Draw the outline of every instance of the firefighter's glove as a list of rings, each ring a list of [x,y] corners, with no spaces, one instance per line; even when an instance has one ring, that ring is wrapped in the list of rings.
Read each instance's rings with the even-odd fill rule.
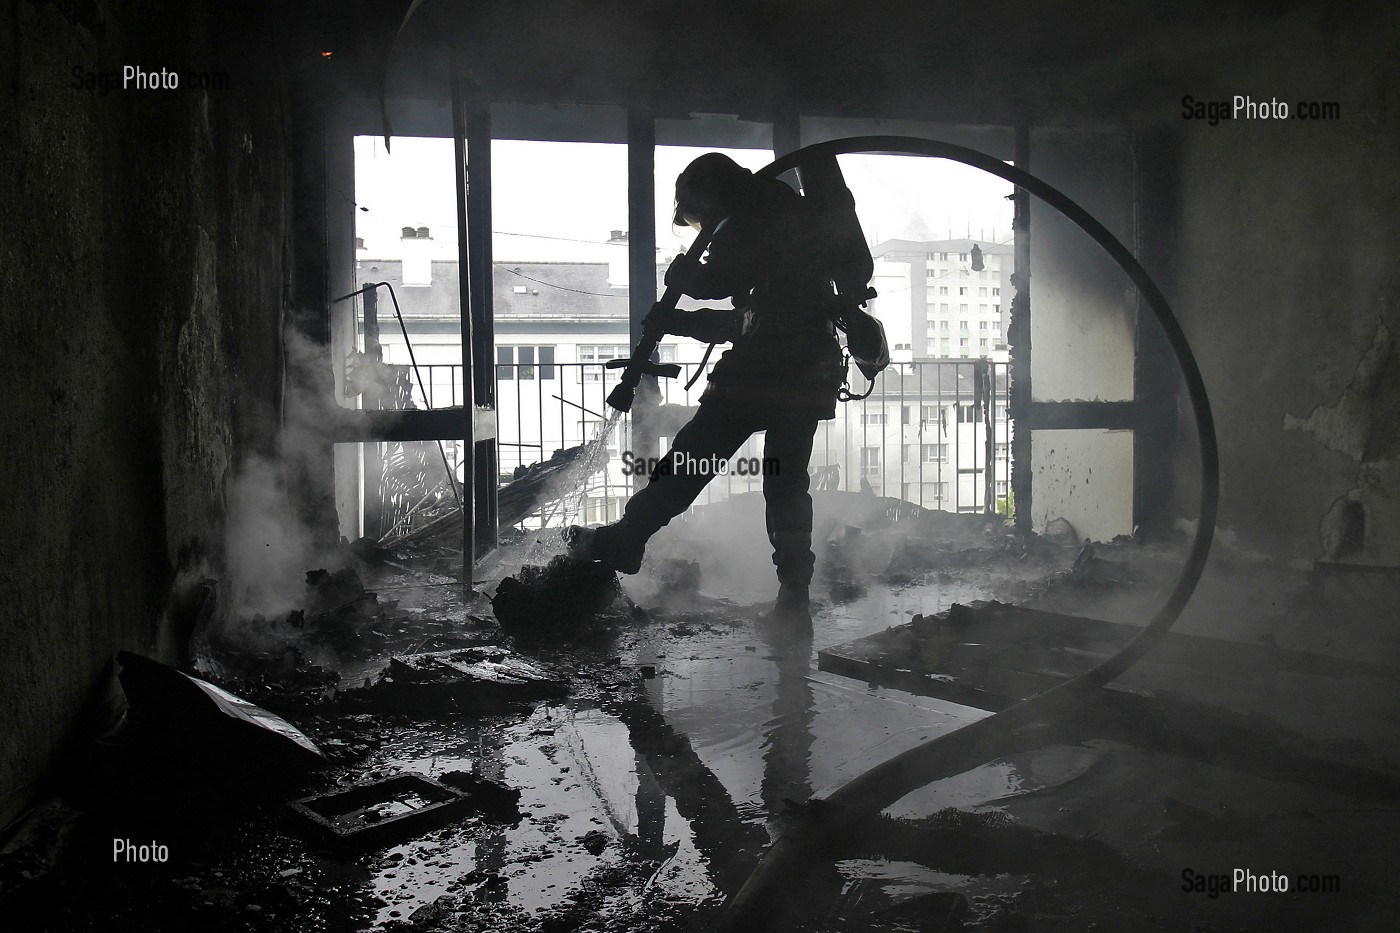
[[[676,328],[680,326],[686,312],[673,308],[653,308],[643,320],[643,328],[646,333],[658,336],[677,333]]]
[[[685,253],[676,256],[668,267],[664,277],[664,283],[668,286],[673,285],[673,280],[679,277],[679,280],[684,281],[689,275],[689,269],[690,261]]]

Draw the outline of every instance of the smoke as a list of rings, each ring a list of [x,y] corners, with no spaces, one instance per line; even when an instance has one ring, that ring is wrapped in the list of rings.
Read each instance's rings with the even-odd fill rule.
[[[281,464],[267,458],[252,458],[244,463],[229,484],[228,499],[229,515],[225,538],[225,551],[233,614],[238,617],[256,614],[268,615],[284,612],[296,607],[304,591],[304,573],[317,556],[312,534],[295,516],[284,481]]]
[[[306,597],[305,572],[344,563],[345,558],[336,549],[336,529],[334,496],[322,494],[332,462],[330,426],[334,423],[336,405],[325,351],[289,326],[284,333],[285,374],[282,424],[270,454],[246,456],[236,468],[226,487],[227,518],[224,537],[225,599],[224,623],[232,626],[256,616],[275,616],[303,606]],[[330,512],[312,528],[307,517],[324,508]]]
[[[954,556],[996,547],[1000,519],[976,514],[954,514],[925,510],[901,500],[864,493],[812,491],[814,510],[812,548],[816,562],[811,592],[814,599],[863,592],[865,588],[901,581],[961,561]],[[764,496],[756,490],[702,506],[675,520],[651,540],[641,574],[623,581],[626,593],[639,604],[683,611],[689,596],[667,589],[673,561],[695,561],[701,566],[701,592],[749,605],[774,599],[778,586],[772,548],[766,533]]]

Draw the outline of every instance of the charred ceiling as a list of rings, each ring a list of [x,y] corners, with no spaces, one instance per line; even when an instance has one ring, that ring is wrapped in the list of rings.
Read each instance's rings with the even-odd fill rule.
[[[368,9],[349,26],[361,78],[385,70],[390,100],[441,100],[449,94],[449,57],[455,50],[469,79],[493,102],[606,104],[677,116],[692,112],[728,113],[765,120],[782,113],[1007,125],[1026,122],[1132,125],[1146,113],[1174,114],[1182,93],[1210,94],[1230,85],[1230,65],[1303,35],[1323,45],[1340,24],[1316,3],[1076,5],[1073,10],[985,5],[875,4],[859,8],[828,2],[796,4],[721,2],[700,7],[678,3],[568,3],[549,0],[508,4],[423,0],[400,16],[397,9]]]

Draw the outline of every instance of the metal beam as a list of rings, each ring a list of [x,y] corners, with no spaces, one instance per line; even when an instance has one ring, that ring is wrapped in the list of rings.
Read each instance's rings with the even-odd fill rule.
[[[459,323],[463,372],[464,404],[456,419],[463,444],[462,455],[464,461],[463,492],[466,499],[463,503],[463,583],[470,585],[475,554],[474,541],[474,515],[475,488],[471,482],[475,469],[475,452],[473,423],[475,374],[470,282],[471,274],[468,200],[469,192],[466,133],[467,117],[461,47],[452,50],[452,117],[454,148],[454,168],[457,215],[459,286]]]
[[[642,336],[642,322],[656,301],[656,237],[655,233],[656,197],[655,161],[656,136],[655,121],[648,111],[629,111],[627,117],[627,136],[629,292],[629,342],[635,347]],[[652,417],[659,403],[660,392],[656,376],[643,376],[636,404],[632,410],[631,443],[634,455],[646,459],[660,456],[659,439]],[[647,481],[634,475],[631,479],[633,492]]]
[[[627,119],[628,135],[627,150],[629,241],[629,307],[630,339],[634,346],[641,336],[641,322],[656,300],[656,247],[655,224],[656,201],[655,164],[655,126],[651,114],[629,110]]]
[[[495,395],[492,224],[491,217],[491,124],[489,103],[478,95],[464,102],[467,185],[465,203],[467,227],[471,330],[472,388],[475,407],[495,411]],[[473,437],[471,479],[475,553],[481,556],[498,545],[498,506],[497,502],[498,456],[494,440]]]
[[[1032,430],[1062,430],[1085,429],[1130,430],[1137,427],[1140,410],[1139,403],[1132,401],[1107,402],[1101,401],[1075,401],[1071,402],[1030,402],[1023,418],[1017,421],[1017,426]]]
[[[365,533],[376,541],[383,535],[383,460],[379,443],[367,440],[362,446],[362,474]],[[372,364],[383,363],[383,357],[377,309],[378,289],[373,286],[361,289],[364,327],[365,355]],[[382,409],[382,393],[376,381],[370,381],[362,393],[362,411],[377,411]]]
[[[1031,431],[1028,420],[1032,397],[1031,372],[1030,282],[1030,194],[1025,188],[1016,187],[1013,194],[1014,270],[1011,281],[1014,289],[1008,328],[1010,359],[1009,413],[1014,432],[1011,442],[1012,464],[1010,481],[1014,505],[1014,525],[1022,533],[1032,532],[1032,490]],[[1014,143],[1014,166],[1024,171],[1030,172],[1029,127],[1021,125],[1016,127]]]
[[[463,431],[464,412],[462,408],[452,407],[428,410],[343,410],[336,414],[333,423],[326,425],[326,432],[333,443],[349,443],[391,441],[401,442],[461,439]],[[478,442],[494,438],[494,421],[488,412],[468,411],[469,430]]]

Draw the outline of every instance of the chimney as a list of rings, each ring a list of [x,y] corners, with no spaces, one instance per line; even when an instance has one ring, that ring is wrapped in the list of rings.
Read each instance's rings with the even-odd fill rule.
[[[610,230],[610,237],[608,241],[608,284],[610,288],[623,289],[628,288],[630,271],[630,256],[627,230]]]
[[[407,286],[432,286],[431,256],[432,241],[427,227],[413,227],[407,226],[402,228],[401,246],[402,266],[402,285]]]

